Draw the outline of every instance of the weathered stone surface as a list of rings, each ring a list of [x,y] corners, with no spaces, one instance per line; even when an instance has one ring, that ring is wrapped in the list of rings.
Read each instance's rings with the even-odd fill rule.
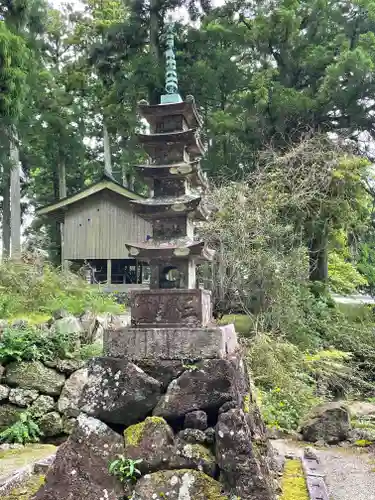
[[[8,386],[4,385],[0,385],[0,401],[7,399],[10,391],[10,388]]]
[[[206,438],[207,445],[208,444],[213,444],[215,443],[215,439],[216,433],[215,428],[211,427],[210,427],[204,431]]]
[[[59,395],[65,382],[65,376],[50,368],[45,367],[41,362],[37,361],[31,362],[15,362],[8,365],[6,372],[6,381],[8,385],[20,387],[26,389],[34,389],[44,394],[55,396]]]
[[[223,494],[221,485],[216,481],[202,472],[188,469],[177,470],[161,471],[141,477],[136,484],[131,500],[151,500],[163,497],[169,500],[229,500],[229,497]]]
[[[107,356],[122,357],[135,362],[149,358],[181,361],[185,359],[194,360],[218,358],[225,358],[228,354],[232,354],[238,348],[236,333],[232,324],[220,327],[210,328],[134,328],[106,329],[104,339],[104,351]]]
[[[121,358],[97,358],[90,363],[88,381],[83,391],[80,403],[81,410],[105,422],[129,426],[144,419],[153,409],[156,405],[161,393],[161,384],[149,376],[137,366],[123,359]]]
[[[29,409],[29,410],[33,417],[40,417],[47,413],[48,413],[54,410],[56,406],[54,399],[50,396],[42,395],[40,395],[32,404]]]
[[[332,402],[314,408],[307,420],[301,426],[301,430],[304,440],[314,442],[321,440],[330,443],[335,443],[346,440],[351,429],[350,417],[348,408],[343,404],[339,402],[338,403]]]
[[[63,415],[62,417],[63,433],[68,435],[72,434],[73,431],[76,425],[77,418],[69,418]]]
[[[139,459],[143,460],[138,467],[142,474],[156,471],[160,469],[165,469],[172,455],[174,444],[174,435],[172,430],[165,420],[159,417],[148,417],[145,421],[128,427],[124,432],[125,456],[134,460]]]
[[[123,494],[123,488],[120,482],[108,473],[108,463],[118,454],[123,454],[122,437],[113,431],[103,423],[93,418],[81,414],[78,418],[77,425],[72,435],[58,450],[54,464],[50,469],[46,477],[46,483],[35,496],[33,500],[82,500],[86,499],[95,500],[118,500]]]
[[[348,441],[353,444],[359,443],[358,444],[360,445],[365,442],[368,444],[373,443],[375,442],[375,429],[373,427],[369,427],[365,428],[355,428],[348,432]]]
[[[1,405],[0,406],[0,431],[10,426],[17,421],[21,412],[25,410],[17,406],[10,404],[3,404]]]
[[[84,387],[88,380],[88,368],[81,368],[72,374],[66,381],[57,404],[59,412],[69,417],[77,417],[80,412],[79,407],[80,398],[81,398]]]
[[[185,415],[184,425],[185,429],[187,428],[204,430],[208,428],[207,419],[207,415],[204,411],[198,410],[189,413]]]
[[[262,463],[262,458],[253,447],[251,440],[251,433],[246,422],[245,415],[242,410],[238,409],[232,409],[227,412],[220,415],[216,428],[216,460],[221,471],[223,480],[230,490],[233,495],[237,495],[243,500],[270,500],[275,498],[270,481],[271,479],[266,463]]]
[[[185,371],[179,378],[171,382],[165,395],[163,396],[154,410],[154,415],[160,416],[171,419],[182,417],[188,413],[195,410],[203,410],[209,412],[217,412],[224,403],[236,397],[235,384],[236,375],[232,361],[216,359],[217,360],[207,360],[197,363],[193,369]]]
[[[186,443],[195,444],[203,444],[207,442],[207,438],[206,434],[202,431],[198,429],[185,429],[181,431],[177,434],[178,438]]]
[[[131,291],[131,320],[133,325],[139,327],[160,327],[164,328],[186,326],[194,328],[208,325],[212,320],[211,292],[200,289],[153,289],[149,290],[144,289]]]
[[[137,365],[148,374],[148,375],[162,383],[163,390],[165,390],[171,381],[179,376],[184,370],[183,363],[180,361],[172,360],[150,359],[146,359],[137,361]]]
[[[169,464],[169,468],[174,469],[195,469],[201,471],[210,476],[214,476],[216,471],[216,465],[215,458],[211,451],[208,448],[201,444],[193,444],[180,441],[176,445],[173,455],[170,460]]]
[[[77,317],[71,316],[67,316],[56,320],[53,325],[52,329],[56,334],[61,335],[67,335],[80,334],[82,331],[82,326]]]
[[[10,390],[8,398],[10,402],[18,406],[25,407],[29,406],[30,404],[38,398],[39,394],[37,390],[17,388],[14,388]]]
[[[349,404],[348,407],[350,414],[352,418],[358,418],[368,420],[375,420],[375,404],[370,402],[362,401],[356,401]]]
[[[38,420],[38,424],[41,431],[44,437],[51,437],[60,435],[64,432],[63,423],[61,415],[57,412],[52,412],[44,415]]]
[[[1,380],[5,371],[5,367],[4,366],[0,364],[0,380]],[[0,328],[0,334],[1,332],[1,326]]]
[[[56,310],[52,312],[52,317],[54,320],[58,320],[69,316],[71,315],[64,309],[60,309],[62,308]]]
[[[61,372],[66,374],[69,375],[80,369],[85,365],[85,361],[77,359],[67,359],[63,360],[59,359],[56,364],[56,368]]]

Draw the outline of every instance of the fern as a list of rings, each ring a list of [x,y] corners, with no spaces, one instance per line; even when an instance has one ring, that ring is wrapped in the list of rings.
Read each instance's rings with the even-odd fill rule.
[[[36,423],[28,412],[21,413],[18,421],[4,431],[0,433],[0,442],[15,443],[24,445],[28,443],[34,443],[39,441],[41,436],[43,435],[37,423]]]

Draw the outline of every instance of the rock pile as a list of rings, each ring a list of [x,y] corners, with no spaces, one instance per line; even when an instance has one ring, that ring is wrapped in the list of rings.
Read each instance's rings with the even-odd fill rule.
[[[173,500],[213,500],[239,498],[243,500],[274,500],[274,475],[271,469],[272,454],[241,358],[237,355],[221,359],[202,359],[188,365],[176,360],[172,371],[170,361],[148,359],[140,366],[122,358],[104,357],[95,359],[89,364],[87,381],[80,400],[81,412],[72,435],[60,448],[55,461],[46,478],[46,483],[36,495],[34,500],[58,500],[66,498],[98,500],[103,499],[116,500],[127,498],[134,500],[168,499]],[[142,475],[135,483],[124,485],[109,473],[108,464],[119,454],[131,460],[143,460],[138,466]]]

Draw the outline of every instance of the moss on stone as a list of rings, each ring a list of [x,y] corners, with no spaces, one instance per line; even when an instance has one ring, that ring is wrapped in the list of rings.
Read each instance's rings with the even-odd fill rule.
[[[171,486],[171,482],[174,476],[181,478],[186,474],[193,476],[194,480],[193,486],[196,493],[199,492],[199,498],[203,498],[206,500],[229,500],[228,496],[223,494],[221,490],[222,488],[220,483],[202,472],[189,469],[178,469],[180,470],[160,471],[154,473],[149,476],[153,485],[153,490],[158,495],[155,499],[161,499],[170,496],[164,491],[166,486],[176,489],[176,486]]]
[[[361,439],[354,442],[355,446],[360,447],[367,447],[372,445],[373,443],[374,442],[369,440],[363,439]]]
[[[153,417],[148,417],[142,422],[133,425],[124,430],[124,440],[126,446],[138,446],[142,440],[146,427],[153,426],[168,426],[167,422],[163,418],[155,416],[151,416]]]
[[[309,496],[301,462],[300,460],[287,460],[285,464],[284,472],[282,482],[282,493],[281,500],[309,500]]]
[[[250,403],[251,401],[250,394],[246,394],[244,397],[243,404],[243,409],[244,413],[249,414],[250,412]]]
[[[9,492],[6,496],[1,499],[3,500],[27,500],[31,499],[44,483],[45,479],[45,475],[33,475],[23,484],[15,488]]]

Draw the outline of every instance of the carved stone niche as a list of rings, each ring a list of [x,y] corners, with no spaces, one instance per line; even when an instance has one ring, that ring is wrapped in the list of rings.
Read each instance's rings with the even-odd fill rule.
[[[211,294],[208,290],[194,289],[161,289],[157,290],[134,290],[131,294],[131,321],[133,327],[150,327],[157,328],[180,327],[203,327],[209,325],[212,320]]]

